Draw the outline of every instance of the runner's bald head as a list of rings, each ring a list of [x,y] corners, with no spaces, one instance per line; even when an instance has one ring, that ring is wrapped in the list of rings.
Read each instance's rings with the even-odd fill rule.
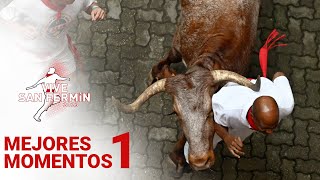
[[[261,96],[256,99],[253,104],[253,114],[255,123],[258,127],[258,128],[262,130],[266,130],[267,129],[272,131],[277,125],[279,120],[279,109],[275,99],[269,96]]]

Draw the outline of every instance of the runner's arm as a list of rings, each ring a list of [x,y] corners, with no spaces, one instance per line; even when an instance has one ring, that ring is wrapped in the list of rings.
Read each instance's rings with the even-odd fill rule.
[[[86,8],[85,12],[90,15],[91,15],[92,19],[92,21],[100,20],[104,19],[104,18],[106,14],[105,10],[100,7],[97,2],[98,1],[93,1],[89,0],[89,3],[92,3]]]
[[[33,85],[26,88],[26,90],[29,90],[35,88],[40,84],[43,83],[43,79],[40,79],[38,82]]]
[[[57,74],[56,80],[63,81],[67,81],[65,80],[70,81],[70,78],[68,77],[61,77],[58,75]]]
[[[90,15],[93,9],[93,7],[98,6],[99,7],[98,3],[96,2],[98,1],[95,1],[90,4],[92,5],[90,5],[86,8],[85,12]]]
[[[244,153],[242,149],[243,148],[243,144],[241,139],[242,138],[233,136],[228,133],[228,128],[221,125],[215,122],[214,123],[214,127],[215,131],[226,144],[229,150],[235,157],[240,158],[241,155],[244,155]]]
[[[214,123],[214,127],[215,131],[220,137],[220,138],[224,140],[226,136],[227,136],[229,135],[228,130],[228,128],[221,125],[215,122]]]
[[[277,101],[279,108],[281,108],[282,113],[286,116],[292,113],[294,106],[294,99],[291,87],[288,79],[285,75],[285,74],[281,72],[278,72],[274,74],[273,81],[275,85],[279,90],[279,92],[281,95],[281,99],[278,99]]]

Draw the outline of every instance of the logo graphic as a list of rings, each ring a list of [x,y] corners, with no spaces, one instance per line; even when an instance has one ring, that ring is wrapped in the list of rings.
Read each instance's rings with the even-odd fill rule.
[[[66,14],[62,14],[62,17],[57,19],[56,16],[53,16],[52,19],[49,23],[46,29],[46,33],[47,37],[51,38],[55,38],[59,37],[62,33],[66,31],[66,29],[67,25],[71,22],[71,18],[67,15]]]
[[[26,88],[26,90],[30,90],[35,88],[41,84],[44,95],[44,97],[42,93],[19,93],[19,102],[43,102],[43,104],[38,110],[33,117],[36,121],[41,122],[41,115],[46,111],[52,106],[59,103],[63,103],[63,107],[77,107],[79,102],[90,102],[91,97],[89,93],[68,93],[68,83],[61,83],[61,81],[70,81],[70,78],[66,77],[62,77],[55,73],[55,68],[51,67],[45,76],[33,85]]]

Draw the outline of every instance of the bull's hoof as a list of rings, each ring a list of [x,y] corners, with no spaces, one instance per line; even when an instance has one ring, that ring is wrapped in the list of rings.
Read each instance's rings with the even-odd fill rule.
[[[176,156],[171,153],[170,153],[167,159],[169,163],[172,167],[172,169],[175,169],[169,172],[169,175],[174,178],[181,178],[183,175],[183,173],[188,173],[192,171],[192,170],[189,164],[185,162],[186,163],[181,164],[177,163],[173,156]]]

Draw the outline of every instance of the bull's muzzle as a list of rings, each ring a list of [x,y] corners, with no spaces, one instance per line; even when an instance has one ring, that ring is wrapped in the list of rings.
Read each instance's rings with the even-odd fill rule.
[[[204,153],[200,155],[194,155],[190,154],[187,156],[189,156],[188,158],[190,166],[195,170],[200,171],[198,170],[203,170],[208,169],[214,165],[215,160],[215,156],[213,150],[211,150],[206,153]]]

